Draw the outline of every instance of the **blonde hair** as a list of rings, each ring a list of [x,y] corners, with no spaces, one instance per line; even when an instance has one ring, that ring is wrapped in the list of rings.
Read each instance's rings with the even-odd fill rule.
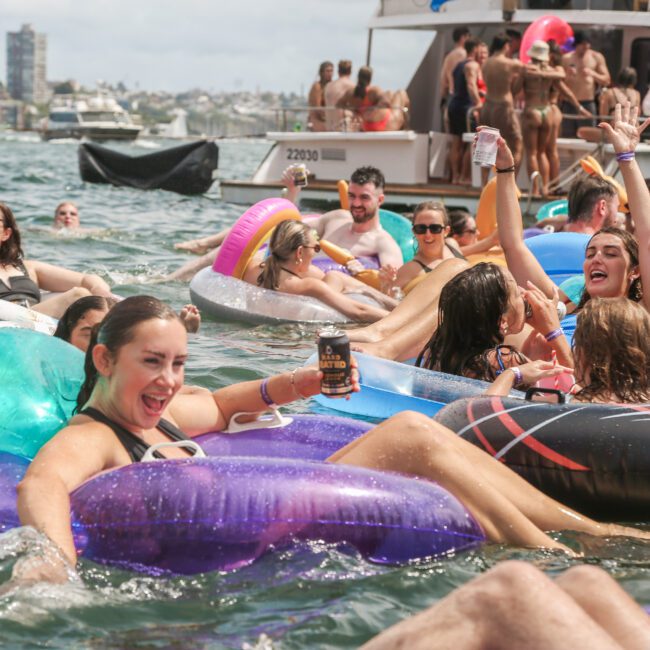
[[[577,377],[578,383],[587,383],[578,393],[578,399],[586,401],[602,399],[630,403],[650,401],[650,315],[641,305],[623,297],[613,298],[591,298],[578,315],[573,342],[576,367],[582,376]]]
[[[262,271],[257,280],[257,284],[267,289],[277,290],[279,286],[279,277],[282,266],[288,262],[292,254],[301,246],[309,246],[309,234],[312,229],[303,223],[295,220],[288,220],[280,223],[274,230],[269,243],[269,256],[262,265]]]

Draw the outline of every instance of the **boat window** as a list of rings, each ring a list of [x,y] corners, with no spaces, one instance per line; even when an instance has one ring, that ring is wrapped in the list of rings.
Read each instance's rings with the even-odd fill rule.
[[[77,123],[78,121],[77,114],[73,112],[54,112],[49,114],[49,121],[57,123],[71,123],[69,122]]]
[[[93,111],[91,112],[83,112],[80,114],[82,122],[99,122],[97,121],[113,122],[118,121],[118,116],[112,112],[108,111]]]
[[[638,78],[637,88],[640,92],[643,99],[650,85],[650,38],[638,38],[633,41],[631,51],[631,58],[630,65],[636,69]]]

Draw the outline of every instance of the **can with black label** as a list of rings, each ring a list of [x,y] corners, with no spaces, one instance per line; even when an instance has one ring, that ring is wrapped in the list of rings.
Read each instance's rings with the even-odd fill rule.
[[[318,352],[319,360],[319,368],[322,372],[321,391],[323,395],[338,396],[346,395],[352,392],[351,363],[349,338],[345,332],[334,328],[326,328],[319,332]]]

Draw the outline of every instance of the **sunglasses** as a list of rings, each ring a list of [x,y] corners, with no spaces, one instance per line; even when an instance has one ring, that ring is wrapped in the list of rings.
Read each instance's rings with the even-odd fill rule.
[[[495,373],[497,376],[512,365],[510,361],[511,356],[513,357],[518,365],[527,362],[524,356],[511,346],[506,344],[500,344],[495,347],[496,358],[499,368]],[[503,362],[505,357],[507,364]]]
[[[444,230],[445,226],[438,224],[415,224],[412,228],[414,234],[419,235],[424,235],[428,231],[432,234],[440,234]]]
[[[478,232],[477,228],[473,228],[475,229],[466,229],[461,232],[461,234],[475,234]]]
[[[304,248],[309,248],[313,249],[315,253],[319,253],[321,251],[321,247],[318,243],[312,246],[304,246]]]

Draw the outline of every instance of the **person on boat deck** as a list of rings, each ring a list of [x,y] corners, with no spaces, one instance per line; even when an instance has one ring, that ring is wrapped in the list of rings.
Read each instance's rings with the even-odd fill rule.
[[[633,156],[641,134],[650,123],[650,118],[640,125],[636,123],[637,111],[618,105],[611,124],[601,123],[606,138],[618,154],[623,156],[619,164],[628,198],[628,204],[635,222],[635,236],[619,228],[608,227],[596,233],[588,243],[583,268],[586,278],[586,288],[578,307],[582,307],[592,297],[626,297],[643,305],[646,309],[650,309],[650,298],[643,293],[642,284],[650,287],[650,251],[647,244],[650,239],[650,194],[642,173]],[[468,266],[461,260],[446,260],[430,274],[385,318],[363,328],[348,331],[348,335],[362,350],[388,359],[407,359],[417,354],[433,331],[438,320],[437,313],[440,291],[449,280]],[[496,167],[507,172],[497,174],[497,217],[499,236],[508,266],[518,285],[526,287],[529,280],[548,297],[554,299],[557,289],[523,241],[523,228],[514,175],[514,161],[505,141],[500,138]]]
[[[536,40],[527,52],[531,62],[523,67],[520,74],[515,80],[512,91],[515,95],[523,90],[525,107],[522,116],[522,127],[524,138],[524,147],[527,165],[527,171],[529,178],[537,171],[541,177],[541,187],[533,185],[545,197],[548,193],[548,188],[550,180],[550,167],[547,153],[550,130],[550,89],[555,81],[563,79],[565,75],[563,69],[554,69],[549,65],[550,57],[548,44],[541,40]]]
[[[56,206],[54,217],[54,228],[59,229],[63,228],[74,229],[79,228],[80,224],[79,213],[77,206],[71,202],[63,202]]]
[[[390,289],[395,286],[402,289],[420,275],[429,273],[445,259],[464,258],[458,247],[448,243],[446,239],[449,232],[449,221],[446,209],[442,203],[431,201],[426,201],[416,206],[413,215],[413,224],[412,228],[417,244],[414,258],[399,268],[393,281],[386,288],[385,292],[390,294]]]
[[[582,106],[593,115],[597,115],[597,108],[595,100],[597,87],[605,88],[611,84],[611,77],[604,56],[600,53],[591,49],[591,42],[588,33],[581,31],[574,31],[574,38],[575,50],[563,55],[562,64],[566,72],[566,83]],[[586,120],[564,119],[562,125],[562,137],[576,138],[578,129],[583,126],[594,126],[594,120]],[[566,115],[576,115],[578,111],[568,102],[562,102],[561,107],[562,113]]]
[[[256,284],[266,289],[316,298],[355,321],[372,322],[385,316],[397,303],[391,298],[344,273],[333,271],[325,273],[311,263],[315,255],[321,250],[316,233],[311,226],[294,220],[288,220],[279,224],[274,230],[269,243],[269,255],[261,265],[261,271]],[[380,306],[373,306],[356,301],[346,295],[352,292],[369,296]]]
[[[69,306],[59,320],[53,335],[71,344],[83,352],[87,350],[93,328],[100,323],[111,308],[117,303],[117,299],[91,295],[82,297]],[[196,333],[200,327],[201,317],[198,308],[192,304],[186,304],[179,313],[179,318],[184,325],[188,333]]]
[[[548,577],[530,563],[510,560],[499,563],[484,574],[459,587],[427,609],[390,627],[363,645],[359,650],[393,650],[398,647],[413,650],[429,650],[433,648],[461,648],[465,650],[481,650],[487,648],[528,648],[543,649],[576,648],[641,650],[650,647],[650,617],[602,568],[584,564],[572,567],[554,579]]]
[[[631,67],[623,67],[617,75],[616,85],[605,89],[600,95],[599,104],[599,114],[604,116],[613,114],[616,104],[628,101],[631,108],[639,107],[641,103],[640,92],[636,90],[637,78],[637,73],[635,69]]]
[[[465,43],[471,36],[470,30],[466,27],[456,27],[452,33],[452,37],[454,44],[454,48],[445,56],[441,67],[440,78],[441,107],[444,109],[454,92],[454,85],[453,72],[456,66],[468,56],[464,46]]]
[[[333,63],[329,61],[323,61],[319,67],[319,79],[312,84],[308,96],[308,105],[313,108],[308,112],[309,128],[310,131],[326,131],[326,121],[325,112],[321,109],[325,106],[324,95],[325,88],[332,80],[334,68]]]
[[[187,356],[187,335],[175,312],[153,297],[137,296],[125,299],[112,308],[95,332],[86,353],[85,378],[77,400],[79,413],[38,452],[17,488],[17,508],[21,523],[38,529],[55,544],[41,558],[21,558],[12,568],[15,582],[64,581],[73,577],[77,559],[70,523],[70,493],[85,481],[103,472],[138,462],[151,445],[190,438],[226,427],[234,413],[262,411],[273,405],[311,397],[320,391],[321,373],[315,368],[303,367],[265,379],[239,383],[210,392],[180,393]],[[542,530],[572,530],[593,535],[649,537],[648,533],[611,524],[600,524],[577,513],[539,492],[500,462],[421,413],[403,412],[379,425],[330,456],[328,462],[395,472],[436,481],[458,498],[475,517],[491,541],[527,546],[569,550],[546,534]],[[184,447],[159,447],[157,455],[164,458],[187,458],[191,452]],[[355,374],[354,389],[360,389]]]
[[[487,237],[479,241],[480,232],[474,218],[467,210],[461,208],[448,211],[450,233],[447,238],[447,245],[456,247],[464,257],[469,255],[482,253],[487,251],[499,244],[498,233],[498,229],[496,229]]]
[[[388,131],[396,131],[405,128],[406,122],[406,112],[410,105],[409,97],[403,89],[394,92],[384,91],[377,86],[371,85],[372,77],[372,68],[363,65],[359,70],[356,85],[345,93],[335,105],[339,108],[353,111],[356,117],[356,129],[367,132]]]
[[[453,137],[450,148],[448,161],[451,171],[451,184],[469,184],[470,180],[469,162],[465,155],[466,147],[462,140],[463,134],[472,126],[468,124],[468,115],[471,109],[476,109],[477,114],[481,106],[481,102],[477,84],[479,73],[478,57],[480,41],[474,38],[470,38],[464,44],[467,55],[453,70],[454,92],[447,106],[450,133]]]
[[[348,250],[356,257],[363,256],[377,256],[387,275],[392,275],[404,263],[401,250],[391,235],[381,227],[379,216],[379,209],[384,200],[385,179],[381,171],[371,166],[357,168],[351,175],[348,190],[350,210],[337,209],[326,213],[309,223],[317,231],[318,237]],[[169,279],[188,279],[201,269],[212,264],[218,253],[218,247],[195,261],[188,263],[169,276]],[[176,248],[199,252],[219,246],[231,230],[227,229],[211,237],[187,242],[183,244],[176,244]],[[290,168],[283,172],[282,180],[287,189],[287,199],[297,205],[300,188],[296,186]],[[244,277],[245,281],[256,284],[264,254],[258,254],[249,264]],[[360,265],[354,261],[349,264],[351,272],[358,272]]]
[[[349,125],[351,117],[342,109],[336,109],[337,103],[346,92],[354,87],[356,83],[351,79],[352,67],[352,62],[349,60],[340,60],[338,64],[338,78],[328,83],[325,88],[324,95],[324,100],[326,109],[325,116],[326,126],[328,131],[349,130]]]
[[[650,287],[650,192],[634,155],[642,133],[650,124],[650,118],[641,124],[637,124],[638,109],[617,105],[612,122],[599,125],[619,158],[619,166],[628,198],[628,204],[635,226],[634,235],[617,227],[603,227],[592,236],[587,245],[583,270],[585,277],[585,289],[578,310],[592,297],[626,297],[643,305],[646,310],[650,310],[650,292],[644,292],[643,287]],[[497,219],[501,243],[508,266],[519,285],[524,286],[530,281],[540,288],[547,297],[552,297],[558,290],[523,241],[522,219],[513,173],[499,173],[497,177]],[[499,138],[496,169],[509,169],[512,164],[512,155],[505,142]]]
[[[59,318],[70,304],[82,296],[93,294],[109,297],[112,295],[109,286],[97,275],[80,273],[40,261],[25,260],[21,244],[21,237],[14,214],[7,205],[0,203],[0,299],[18,303],[55,318]],[[43,299],[41,290],[60,292],[59,295]]]

